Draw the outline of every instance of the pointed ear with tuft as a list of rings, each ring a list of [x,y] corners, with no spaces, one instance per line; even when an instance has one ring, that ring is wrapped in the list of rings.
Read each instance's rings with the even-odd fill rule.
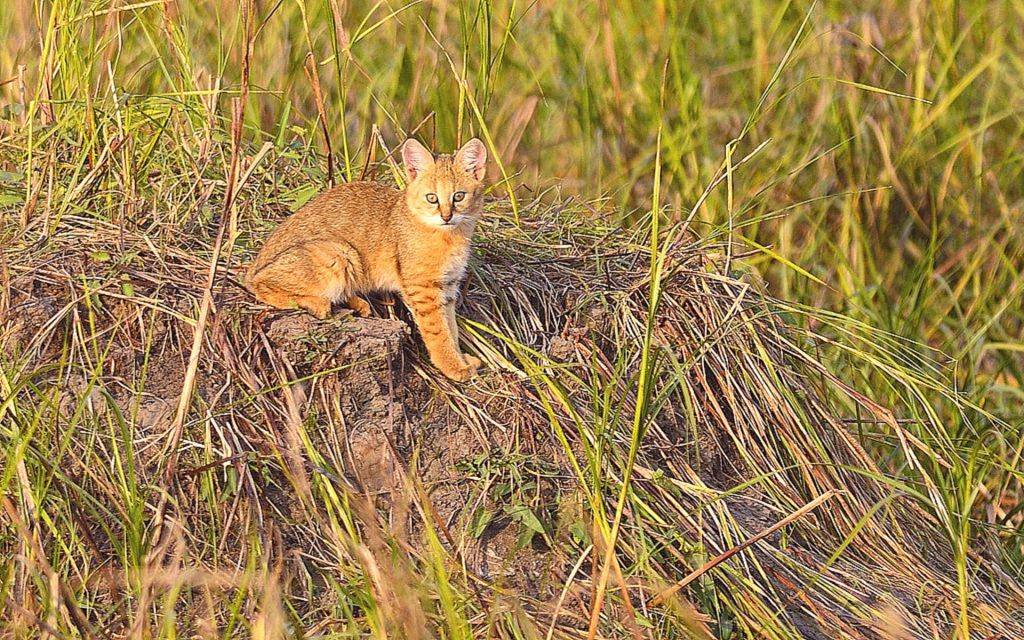
[[[471,175],[477,180],[483,180],[486,172],[487,150],[484,144],[478,138],[473,138],[463,145],[457,152],[455,157],[457,165],[463,168],[467,173]]]
[[[433,156],[429,150],[416,139],[411,138],[406,140],[402,147],[402,158],[409,181],[415,180],[415,178],[433,166],[434,162]]]

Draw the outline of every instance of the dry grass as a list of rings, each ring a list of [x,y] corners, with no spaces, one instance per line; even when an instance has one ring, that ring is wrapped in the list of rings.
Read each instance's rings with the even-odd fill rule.
[[[465,311],[470,343],[493,371],[467,388],[440,382],[394,321],[312,320],[256,310],[230,274],[267,221],[254,206],[301,186],[302,166],[270,152],[239,155],[238,247],[216,252],[227,182],[208,173],[196,183],[167,182],[175,208],[213,213],[184,235],[159,198],[149,217],[118,227],[94,218],[70,216],[44,241],[11,243],[4,353],[10,523],[4,551],[15,559],[5,592],[12,628],[100,635],[234,634],[278,637],[291,625],[314,632],[429,637],[438,626],[450,637],[531,637],[552,628],[557,637],[584,637],[593,611],[600,637],[670,637],[687,628],[782,637],[873,637],[882,612],[916,638],[964,624],[985,635],[1022,633],[1009,613],[1021,605],[1019,587],[989,560],[971,560],[964,611],[939,521],[914,505],[915,488],[883,474],[850,434],[843,403],[902,432],[891,413],[846,388],[817,361],[815,336],[787,327],[778,318],[789,307],[764,296],[752,282],[723,275],[726,246],[669,234],[653,255],[646,230],[627,235],[567,207],[526,203],[524,224],[515,226],[505,201],[492,202]],[[662,256],[660,304],[648,341],[651,255]],[[593,607],[605,549],[615,540],[601,609]],[[230,166],[231,144],[209,144],[210,165]],[[494,530],[529,534],[525,541],[484,544]],[[925,445],[908,438],[906,456],[921,456]],[[220,255],[218,274],[208,288],[209,260]],[[617,527],[612,527],[620,493],[627,498]],[[651,382],[639,396],[638,378],[644,370]],[[493,570],[495,553],[512,573]],[[366,456],[386,447],[379,462]]]

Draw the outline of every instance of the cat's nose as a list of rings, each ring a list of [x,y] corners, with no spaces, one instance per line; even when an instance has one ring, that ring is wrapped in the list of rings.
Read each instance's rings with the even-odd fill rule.
[[[442,208],[440,211],[440,215],[443,221],[447,223],[451,220],[453,216],[453,211],[449,208]]]

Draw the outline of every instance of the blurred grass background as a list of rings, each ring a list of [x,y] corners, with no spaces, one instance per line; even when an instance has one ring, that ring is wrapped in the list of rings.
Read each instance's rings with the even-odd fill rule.
[[[65,136],[92,164],[110,141],[105,122],[118,119],[126,189],[100,217],[145,215],[133,198],[166,155],[189,153],[178,141],[207,132],[226,137],[233,99],[243,100],[245,142],[299,154],[314,149],[323,159],[297,203],[328,183],[327,149],[336,179],[354,179],[409,134],[443,149],[481,134],[501,161],[492,177],[523,200],[572,198],[580,207],[631,225],[652,200],[655,163],[659,163],[665,220],[691,220],[695,233],[732,239],[731,249],[765,278],[773,295],[792,302],[792,321],[847,346],[822,355],[845,381],[883,405],[905,408],[906,429],[951,461],[950,469],[926,459],[912,465],[886,425],[861,426],[863,439],[887,469],[915,486],[934,483],[930,509],[944,513],[956,556],[964,557],[977,531],[996,533],[1004,566],[1018,574],[1024,562],[1024,389],[1024,277],[1024,144],[1024,2],[979,0],[819,2],[756,0],[749,2],[450,0],[397,1],[289,0],[252,2],[171,0],[49,1],[9,0],[0,6],[0,127],[30,129],[29,144],[0,176],[0,199],[27,204],[46,189],[32,169],[48,136]],[[930,395],[889,372],[916,368]],[[884,350],[888,336],[902,344],[899,353]],[[22,226],[39,224],[24,205]],[[59,225],[59,214],[41,224]]]

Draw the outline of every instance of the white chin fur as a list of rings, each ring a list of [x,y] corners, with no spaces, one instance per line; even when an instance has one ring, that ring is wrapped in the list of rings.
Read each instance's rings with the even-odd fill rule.
[[[429,217],[420,217],[421,222],[429,226],[437,228],[454,228],[460,224],[463,220],[462,216],[455,216],[447,224],[438,216],[431,216]]]

